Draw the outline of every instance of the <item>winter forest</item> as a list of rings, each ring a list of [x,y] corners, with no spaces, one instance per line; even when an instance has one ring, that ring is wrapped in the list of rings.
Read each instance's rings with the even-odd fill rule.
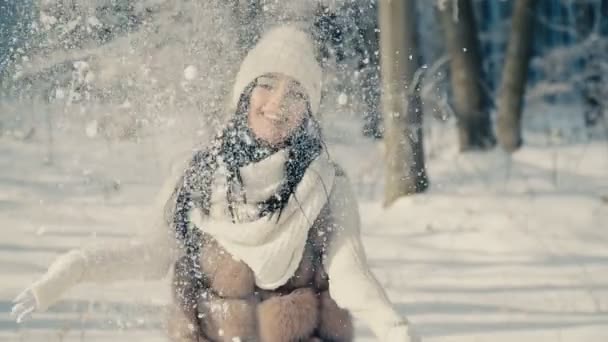
[[[608,0],[0,0],[0,341],[442,341],[608,341]],[[309,269],[310,281],[296,286]],[[284,281],[267,286],[276,275]]]

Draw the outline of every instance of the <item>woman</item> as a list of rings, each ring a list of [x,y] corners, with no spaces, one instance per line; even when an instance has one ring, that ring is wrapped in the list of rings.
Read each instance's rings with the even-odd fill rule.
[[[407,322],[397,314],[369,269],[360,239],[358,209],[345,173],[328,157],[315,116],[319,108],[321,89],[321,70],[314,56],[314,47],[308,35],[293,27],[277,27],[267,33],[245,58],[235,81],[230,111],[234,116],[208,148],[195,154],[179,181],[171,181],[161,195],[164,203],[154,224],[154,233],[143,242],[119,247],[75,250],[59,257],[44,276],[17,297],[13,313],[20,320],[35,310],[41,311],[56,301],[71,286],[84,281],[106,282],[141,277],[161,279],[173,265],[173,302],[171,310],[170,335],[174,341],[347,341],[353,339],[351,315],[364,321],[381,341],[414,341]]]

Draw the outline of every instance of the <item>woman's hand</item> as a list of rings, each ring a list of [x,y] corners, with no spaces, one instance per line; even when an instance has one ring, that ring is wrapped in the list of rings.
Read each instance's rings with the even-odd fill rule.
[[[38,308],[38,304],[31,288],[28,287],[16,297],[13,301],[14,305],[11,311],[11,317],[16,319],[17,323],[20,323],[29,318],[34,311]]]
[[[45,311],[48,307],[58,301],[65,292],[71,287],[79,282],[86,266],[82,252],[77,249],[59,256],[51,265],[45,274],[32,284],[30,285],[13,300],[14,305],[11,311],[11,316],[20,323],[28,318],[34,311],[41,312]]]

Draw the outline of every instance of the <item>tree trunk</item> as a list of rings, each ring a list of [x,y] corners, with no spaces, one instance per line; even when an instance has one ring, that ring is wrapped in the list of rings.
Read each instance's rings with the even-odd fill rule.
[[[240,53],[244,56],[256,43],[261,33],[262,27],[261,29],[262,24],[261,19],[262,5],[259,0],[232,0],[233,14],[238,24],[237,30],[238,34],[238,45],[240,48]]]
[[[597,124],[603,116],[605,101],[602,95],[604,73],[602,69],[603,61],[605,57],[601,47],[596,42],[597,48],[586,50],[583,55],[583,60],[584,66],[580,72],[583,76],[583,80],[579,90],[581,94],[584,107],[583,115],[584,121],[587,127],[591,127]],[[603,13],[607,8],[601,9],[603,4],[605,8],[605,1],[600,1],[595,3],[585,2],[577,3],[573,4],[575,17],[575,26],[578,37],[578,42],[583,43],[594,35],[601,36],[601,25]]]
[[[456,1],[446,1],[446,8],[441,8],[438,12],[443,30],[446,47],[450,57],[450,66],[451,84],[454,96],[455,112],[457,117],[460,151],[476,149],[487,149],[493,147],[495,143],[486,99],[481,85],[482,73],[482,62],[474,14],[471,0],[458,0]]]
[[[7,83],[11,81],[5,73],[18,53],[14,52],[25,46],[31,33],[31,26],[34,21],[34,14],[35,10],[34,6],[31,2],[21,1],[12,1],[0,0],[0,89]]]
[[[422,137],[422,113],[417,85],[412,84],[413,76],[419,65],[416,37],[416,17],[414,0],[380,0],[379,5],[379,13],[381,64],[381,72],[383,88],[382,101],[385,126],[385,194],[384,205],[389,206],[399,198],[406,195],[424,191],[428,186],[428,181],[425,170]]]
[[[374,52],[379,51],[379,38],[377,17],[374,19],[360,19],[360,30],[363,40],[362,54],[361,59],[367,60],[364,67],[362,67],[364,77],[361,80],[361,86],[363,94],[363,100],[365,104],[363,135],[377,139],[383,138],[383,129],[380,90],[381,86],[380,81],[380,72],[379,68],[380,62],[380,55]],[[361,8],[370,6],[375,14],[378,9],[376,3],[371,2],[367,5],[357,4]],[[362,8],[361,11],[363,17],[367,16],[371,11],[365,12]]]
[[[521,122],[523,103],[532,43],[534,16],[534,10],[537,0],[517,0],[514,6],[512,18],[511,29],[504,66],[498,103],[497,128],[497,138],[502,148],[510,152],[514,151],[522,145]]]

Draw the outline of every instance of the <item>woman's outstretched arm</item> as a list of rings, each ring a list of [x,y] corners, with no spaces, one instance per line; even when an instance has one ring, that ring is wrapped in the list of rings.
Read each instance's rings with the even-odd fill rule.
[[[43,276],[25,290],[16,298],[12,313],[19,322],[33,311],[43,311],[60,299],[61,295],[71,287],[79,283],[86,282],[107,283],[115,281],[135,279],[159,279],[166,275],[175,257],[176,249],[175,239],[169,230],[168,219],[174,205],[176,180],[173,176],[163,187],[158,195],[158,199],[149,214],[143,217],[147,231],[145,236],[116,244],[97,244],[70,251],[57,257]]]
[[[395,342],[418,341],[407,321],[397,313],[387,296],[384,290],[370,270],[360,236],[360,219],[357,204],[350,185],[346,177],[338,177],[330,199],[331,210],[334,224],[324,261],[325,267],[329,276],[331,297],[336,301],[339,306],[347,310],[356,318],[364,322],[375,334],[380,341]]]

